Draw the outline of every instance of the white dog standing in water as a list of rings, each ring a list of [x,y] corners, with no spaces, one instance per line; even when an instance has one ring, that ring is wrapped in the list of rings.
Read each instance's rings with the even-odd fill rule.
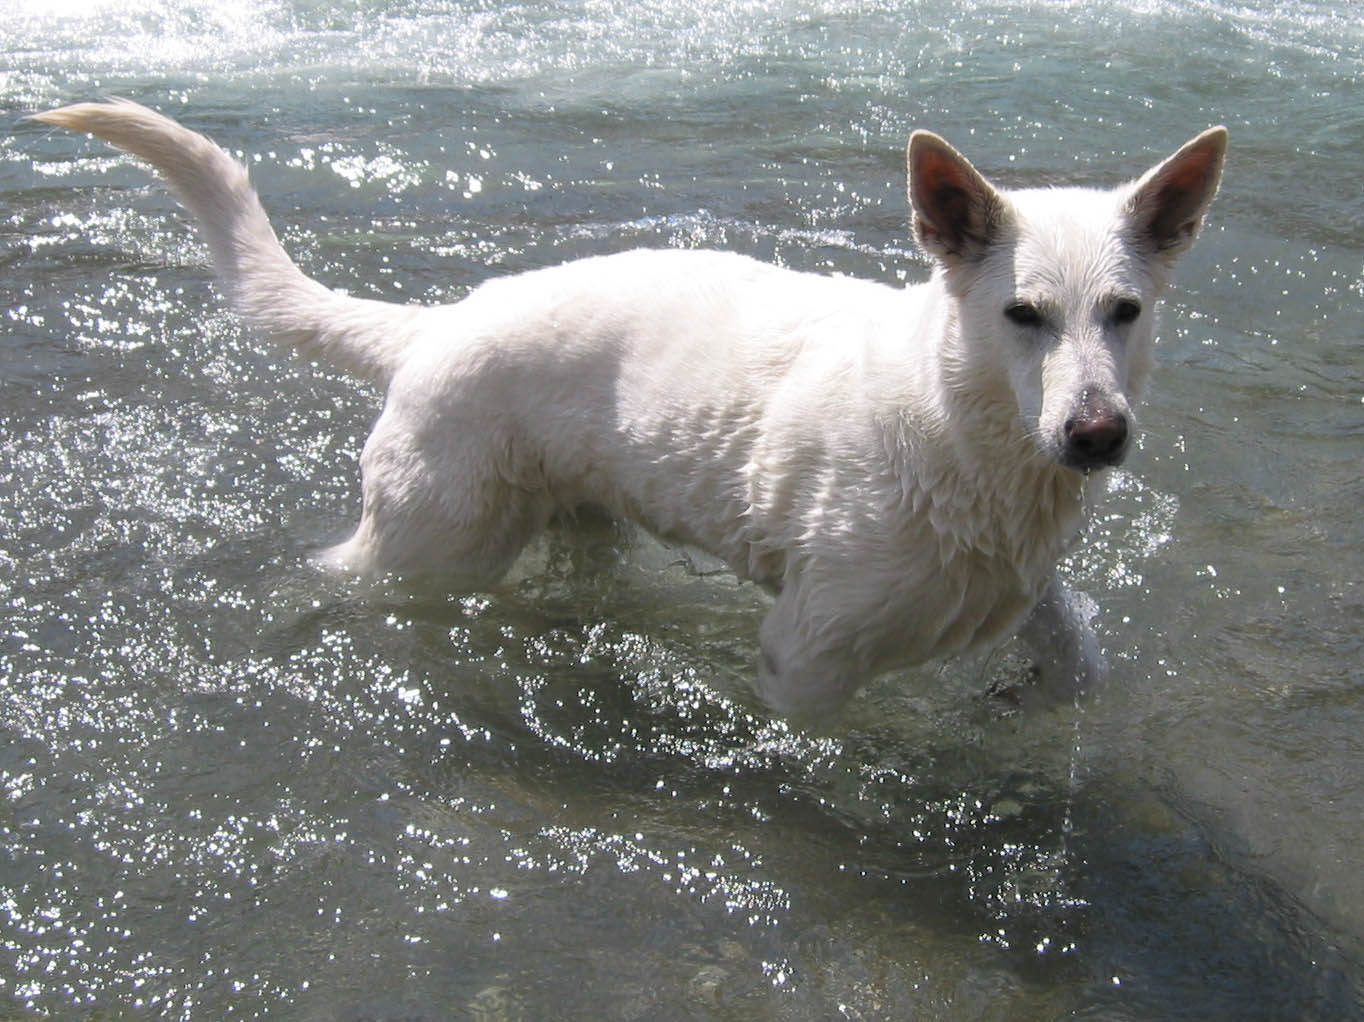
[[[837,705],[877,672],[999,641],[1019,630],[1055,677],[1084,686],[1101,668],[1094,638],[1055,577],[1056,563],[1081,529],[1086,493],[1099,470],[1120,463],[1130,445],[1134,404],[1150,370],[1156,306],[1176,257],[1191,245],[1220,179],[1227,132],[1210,128],[1133,183],[1110,191],[1077,188],[998,191],[940,137],[916,131],[908,148],[909,192],[916,238],[937,263],[929,282],[904,289],[771,267],[738,255],[696,251],[639,251],[594,258],[487,282],[453,306],[405,307],[342,296],[305,277],[282,249],[242,166],[206,138],[138,104],[117,101],[76,105],[36,115],[38,120],[92,133],[152,163],[199,221],[223,285],[236,307],[260,330],[387,387],[385,406],[362,451],[363,514],[353,537],[330,553],[336,563],[364,572],[445,573],[467,587],[494,583],[556,511],[591,503],[716,555],[776,596],[761,629],[760,695],[777,711],[821,710]]]

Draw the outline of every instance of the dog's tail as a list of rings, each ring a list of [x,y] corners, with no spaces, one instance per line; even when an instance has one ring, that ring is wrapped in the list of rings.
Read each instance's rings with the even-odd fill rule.
[[[211,140],[154,111],[125,99],[98,103],[82,103],[32,115],[33,119],[92,134],[152,164],[199,223],[221,283],[235,307],[262,331],[312,357],[321,357],[352,373],[382,383],[389,379],[416,328],[421,309],[350,297],[332,291],[304,275],[284,251],[250,182],[245,168]]]

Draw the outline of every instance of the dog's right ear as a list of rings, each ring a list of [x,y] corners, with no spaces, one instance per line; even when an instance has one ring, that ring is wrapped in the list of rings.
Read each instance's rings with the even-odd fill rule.
[[[1006,217],[1006,204],[996,189],[987,182],[963,156],[939,136],[919,129],[910,136],[907,155],[908,185],[915,236],[926,251],[947,265],[978,260],[997,238]]]

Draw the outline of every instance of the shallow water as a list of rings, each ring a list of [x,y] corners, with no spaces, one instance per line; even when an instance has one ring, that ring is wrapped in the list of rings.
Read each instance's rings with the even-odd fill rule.
[[[915,4],[658,3],[57,2],[1,8],[0,238],[0,1015],[325,1018],[1364,1018],[1364,671],[1361,667],[1364,199],[1358,182],[1364,30],[1349,3]],[[352,293],[395,300],[449,301],[490,275],[643,244],[731,247],[795,266],[896,281],[926,274],[905,233],[902,145],[914,126],[937,129],[1005,183],[1119,181],[1211,123],[1228,123],[1234,142],[1223,192],[1168,304],[1143,436],[1066,570],[1099,604],[1113,681],[1085,707],[1020,713],[981,694],[1009,660],[936,665],[877,683],[821,728],[773,721],[747,693],[763,599],[696,556],[594,520],[555,528],[493,594],[358,583],[315,570],[309,552],[344,535],[358,508],[357,455],[379,396],[333,372],[267,348],[225,312],[188,223],[146,174],[100,145],[18,120],[35,109],[113,93],[156,105],[244,154],[286,244],[310,274]]]

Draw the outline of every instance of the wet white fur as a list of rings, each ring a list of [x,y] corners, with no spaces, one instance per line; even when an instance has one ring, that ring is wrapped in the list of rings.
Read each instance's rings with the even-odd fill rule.
[[[714,554],[776,595],[762,629],[757,690],[778,711],[818,710],[835,705],[877,672],[998,641],[1020,629],[1061,677],[1085,684],[1102,668],[1086,620],[1054,580],[1055,564],[1081,529],[1086,490],[1097,476],[1064,466],[1065,422],[1086,397],[1129,418],[1150,367],[1156,303],[1174,256],[1191,242],[1220,172],[1225,132],[1209,130],[1140,181],[1111,191],[1071,189],[998,192],[937,137],[917,132],[910,148],[911,190],[919,239],[939,263],[929,282],[908,288],[782,270],[735,254],[678,250],[626,252],[490,281],[453,306],[402,307],[340,296],[303,276],[281,248],[241,166],[206,138],[136,104],[119,101],[63,108],[38,118],[96,134],[154,164],[199,221],[231,301],[263,331],[388,386],[383,410],[363,450],[363,515],[353,536],[330,554],[338,564],[366,572],[445,573],[467,587],[493,583],[557,510],[590,502]],[[1002,311],[1022,299],[1045,314],[1042,326],[1016,326]],[[1132,323],[1114,322],[1114,302],[1138,299],[1143,313]]]

